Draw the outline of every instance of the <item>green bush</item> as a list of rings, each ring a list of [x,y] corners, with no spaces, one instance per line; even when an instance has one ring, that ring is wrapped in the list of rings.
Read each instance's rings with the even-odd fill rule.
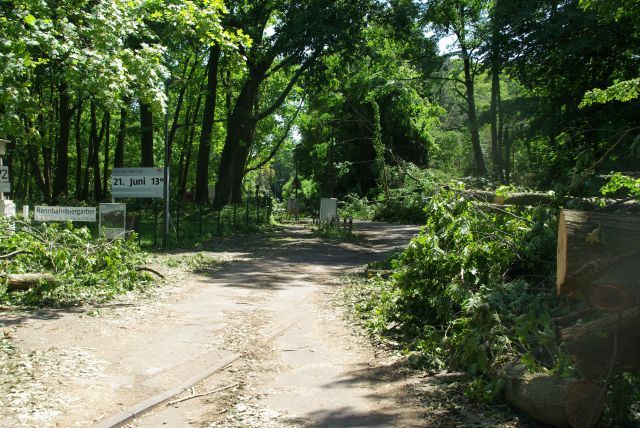
[[[356,194],[350,193],[341,198],[339,202],[339,215],[343,218],[351,218],[361,220],[372,220],[375,215],[377,207],[376,203],[368,200],[367,196],[361,197]]]
[[[503,212],[490,211],[465,198],[457,190],[441,190],[425,203],[427,220],[421,232],[402,253],[390,262],[394,273],[388,281],[377,278],[369,289],[369,298],[358,304],[357,308],[373,330],[403,344],[405,351],[424,367],[434,369],[451,368],[486,375],[487,384],[474,384],[470,391],[472,396],[489,398],[497,396],[494,388],[501,386],[491,379],[495,369],[507,360],[517,357],[531,365],[564,368],[565,361],[556,345],[550,318],[552,310],[557,307],[553,278],[556,222],[555,214],[544,209],[521,209],[505,208]]]
[[[92,302],[106,301],[118,295],[145,285],[151,281],[148,274],[137,271],[136,267],[143,263],[147,257],[138,249],[135,238],[110,240],[101,239],[93,240],[88,228],[75,228],[70,224],[44,224],[37,227],[27,224],[17,224],[17,232],[12,232],[7,222],[1,222],[0,227],[0,256],[16,251],[24,251],[11,258],[0,259],[0,302],[7,304],[38,305],[70,305]],[[7,274],[20,274],[23,273],[51,273],[59,280],[57,284],[42,285],[23,292],[6,293]]]

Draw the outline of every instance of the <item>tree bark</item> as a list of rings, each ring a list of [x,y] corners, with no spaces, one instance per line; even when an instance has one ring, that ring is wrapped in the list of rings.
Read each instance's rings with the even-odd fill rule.
[[[209,53],[207,82],[204,111],[203,110],[202,126],[197,158],[195,192],[195,199],[199,202],[207,202],[208,198],[209,166],[209,161],[211,150],[211,142],[213,126],[215,118],[217,92],[218,86],[218,72],[221,50],[219,44],[217,43],[210,47]]]
[[[589,322],[568,327],[560,331],[561,340],[581,375],[591,379],[604,379],[613,374],[640,370],[640,337],[637,333],[640,323],[640,311],[637,307],[615,315],[610,315]]]
[[[140,112],[141,134],[141,167],[154,167],[153,127],[153,115],[149,105],[145,103],[140,103]]]
[[[185,129],[183,145],[180,162],[179,173],[179,195],[183,196],[186,194],[188,177],[191,161],[193,144],[196,128],[195,123],[199,116],[199,112],[201,107],[203,88],[202,85],[199,89],[194,111],[191,113],[188,107],[185,122],[190,125]]]
[[[491,119],[491,132],[492,144],[491,148],[492,152],[493,170],[494,179],[504,182],[505,180],[503,169],[499,136],[498,117],[501,102],[500,91],[500,70],[497,58],[493,58],[491,66],[492,81],[490,115]],[[497,56],[497,52],[492,55]]]
[[[185,67],[182,78],[183,82],[179,92],[173,119],[171,127],[169,132],[168,139],[169,156],[168,163],[170,166],[173,154],[173,150],[176,134],[179,127],[179,120],[184,102],[184,98],[187,90],[187,82],[192,80],[194,74],[196,69],[199,64],[199,58],[197,57],[187,76],[186,72],[187,62],[185,62]],[[185,127],[188,120],[185,116]]]
[[[52,203],[52,165],[52,151],[50,147],[42,147],[43,165],[44,191],[44,197],[48,204]]]
[[[78,104],[76,115],[75,124],[75,134],[76,156],[76,180],[75,184],[76,186],[76,200],[83,200],[82,174],[82,152],[81,129],[81,121],[83,109],[83,102],[81,99]]]
[[[94,200],[99,203],[102,199],[102,184],[101,180],[99,156],[100,148],[101,143],[105,133],[106,128],[109,124],[110,120],[110,115],[108,111],[106,111],[103,116],[103,117],[99,134],[94,136],[95,139],[93,144],[94,148],[92,161],[94,189]]]
[[[619,311],[635,305],[640,301],[640,249],[637,244],[640,240],[640,217],[617,214],[608,214],[562,210],[559,220],[557,256],[557,288],[559,294],[566,294],[584,298],[589,306],[606,311]]]
[[[94,151],[98,149],[95,148],[95,142],[97,139],[97,126],[96,109],[95,102],[91,99],[90,106],[90,130],[88,154],[86,162],[86,166],[84,175],[84,179],[82,196],[81,200],[87,200],[89,196],[89,190],[91,169],[94,156]]]
[[[468,125],[470,132],[475,164],[475,174],[478,176],[485,176],[487,172],[479,136],[479,129],[475,101],[475,97],[474,78],[471,71],[471,59],[469,55],[468,50],[464,42],[459,38],[463,57],[464,75],[466,94]]]
[[[71,131],[72,114],[70,106],[70,97],[67,84],[64,83],[59,86],[59,133],[56,152],[56,169],[53,190],[53,200],[58,201],[60,197],[64,196],[68,193],[69,147],[69,143]]]
[[[228,126],[225,142],[221,156],[216,187],[214,206],[220,209],[230,202],[240,203],[242,199],[241,191],[243,175],[250,146],[256,129],[257,121],[254,117],[253,110],[258,94],[258,86],[265,76],[261,73],[250,70],[249,74],[236,101]]]
[[[128,114],[128,111],[126,107],[122,107],[120,111],[120,118],[118,134],[114,156],[114,168],[120,168],[124,167],[124,151],[126,140],[126,130]]]
[[[506,382],[504,395],[506,401],[538,421],[557,427],[589,428],[595,425],[600,418],[604,409],[604,392],[603,387],[591,381],[539,373],[528,373],[524,367],[514,364],[506,366],[501,375]]]
[[[110,141],[111,135],[110,131],[111,125],[110,119],[111,117],[108,111],[105,114],[105,118],[107,121],[105,131],[104,157],[103,172],[102,197],[106,197],[108,193],[109,173],[109,167]]]
[[[10,274],[7,278],[8,283],[7,290],[8,292],[21,291],[25,291],[41,284],[57,284],[59,281],[54,275],[46,273],[27,273],[25,274]]]

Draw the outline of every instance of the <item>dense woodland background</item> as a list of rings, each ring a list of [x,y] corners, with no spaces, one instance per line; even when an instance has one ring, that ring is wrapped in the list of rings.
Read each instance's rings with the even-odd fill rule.
[[[10,141],[5,161],[11,172],[12,198],[25,203],[92,204],[110,199],[110,171],[115,167],[162,166],[168,145],[172,197],[176,199],[176,245],[195,243],[178,235],[181,209],[188,199],[201,203],[182,216],[200,246],[209,238],[242,224],[270,216],[276,200],[298,195],[308,213],[318,209],[319,197],[339,197],[342,216],[424,224],[419,235],[402,251],[349,280],[345,303],[378,338],[424,370],[462,370],[469,374],[459,385],[471,402],[488,403],[504,398],[540,421],[559,426],[640,426],[639,308],[637,215],[640,199],[640,0],[124,0],[0,0],[0,137]],[[0,303],[59,306],[105,300],[148,283],[135,266],[145,258],[133,240],[93,243],[90,231],[70,225],[20,225],[18,234],[5,222],[0,227]],[[54,272],[65,280],[14,292],[8,275]],[[349,230],[319,225],[315,233],[337,239],[356,239]],[[578,252],[556,258],[558,243]],[[447,414],[438,402],[438,415],[459,415],[455,402]],[[208,186],[216,185],[215,201],[208,201]],[[158,217],[146,213],[157,234]],[[592,299],[597,283],[606,290]],[[590,211],[559,211],[567,207]]]
[[[163,166],[165,117],[174,196],[207,201],[207,185],[217,185],[216,207],[239,201],[256,186],[279,197],[288,192],[297,168],[305,198],[353,193],[371,198],[394,198],[393,189],[414,166],[438,177],[479,176],[494,183],[509,184],[581,196],[591,194],[602,184],[597,177],[615,171],[638,173],[640,162],[638,114],[640,18],[637,1],[590,0],[506,1],[456,0],[222,1],[99,0],[1,1],[0,7],[0,136],[11,141],[5,162],[10,168],[14,199],[51,203],[109,200],[111,167]]]

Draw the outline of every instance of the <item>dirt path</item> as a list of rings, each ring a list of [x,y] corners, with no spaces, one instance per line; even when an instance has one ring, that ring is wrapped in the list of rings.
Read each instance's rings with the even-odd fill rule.
[[[90,312],[48,312],[3,316],[0,323],[11,329],[13,349],[2,362],[3,371],[22,381],[20,385],[5,386],[0,426],[87,426],[104,423],[119,412],[172,389],[228,361],[225,367],[193,387],[196,394],[227,388],[215,393],[168,406],[163,405],[131,423],[137,426],[391,426],[421,426],[420,410],[406,394],[408,378],[400,377],[391,360],[376,355],[369,344],[351,331],[333,302],[340,275],[362,264],[383,258],[387,252],[406,243],[416,231],[413,227],[372,224],[359,225],[360,241],[333,245],[311,238],[304,227],[289,227],[270,241],[240,243],[249,250],[225,255],[253,259],[197,275],[175,272],[178,287],[169,287],[149,302],[101,308]],[[189,397],[189,392],[177,397]]]

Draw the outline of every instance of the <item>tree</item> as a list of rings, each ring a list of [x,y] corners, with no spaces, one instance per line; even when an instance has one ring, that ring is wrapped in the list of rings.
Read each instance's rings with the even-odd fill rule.
[[[475,55],[480,45],[480,41],[477,36],[480,27],[484,22],[484,15],[488,5],[486,1],[480,0],[428,0],[424,2],[426,22],[434,28],[440,36],[454,35],[459,49],[456,54],[460,55],[463,66],[463,78],[461,82],[465,86],[464,98],[466,102],[468,123],[475,163],[475,175],[484,176],[487,171],[480,141],[479,128],[477,116],[475,96],[475,79],[477,67]]]
[[[359,32],[369,6],[369,0],[348,1],[341,0],[328,3],[320,0],[302,1],[281,1],[262,0],[249,3],[235,2],[230,8],[229,24],[252,38],[251,46],[241,45],[241,53],[245,58],[246,71],[228,121],[226,137],[219,165],[215,204],[219,208],[230,202],[240,202],[242,198],[242,181],[258,123],[278,110],[299,80],[315,63],[320,57],[348,45]],[[271,91],[269,99],[260,98],[266,86],[278,73],[290,73],[287,83],[278,91]]]

